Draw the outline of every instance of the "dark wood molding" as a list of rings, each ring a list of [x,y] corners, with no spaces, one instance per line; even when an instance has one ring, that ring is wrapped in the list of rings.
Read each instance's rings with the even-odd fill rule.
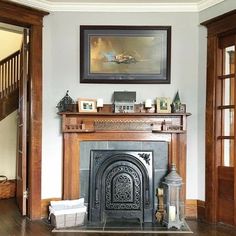
[[[29,152],[28,161],[29,159],[28,180],[29,193],[28,216],[32,219],[41,219],[41,157],[42,139],[41,135],[42,129],[42,35],[43,17],[49,13],[47,12],[38,10],[7,1],[0,1],[0,21],[5,23],[17,25],[22,27],[26,27],[30,29],[30,52],[29,75],[29,81],[31,90],[30,93],[29,109],[30,113],[29,131]]]
[[[205,201],[199,200],[197,200],[197,219],[205,221]]]
[[[206,118],[205,143],[206,157],[205,170],[206,182],[205,189],[206,195],[205,208],[205,218],[207,222],[214,223],[218,223],[218,193],[219,187],[218,176],[219,178],[218,168],[221,164],[221,139],[217,138],[223,135],[220,133],[221,121],[221,109],[217,109],[221,103],[222,85],[221,87],[222,79],[218,79],[222,74],[222,67],[220,64],[222,57],[222,50],[220,47],[220,41],[223,36],[229,35],[236,32],[236,26],[234,22],[236,22],[236,10],[232,11],[200,24],[207,27],[208,31],[207,54],[207,61],[206,102]],[[201,215],[204,215],[202,211],[204,208],[200,206],[199,211]],[[236,189],[235,191],[235,197],[236,195]]]
[[[235,31],[235,24],[232,23],[236,21],[236,10],[234,10],[229,12],[214,18],[201,23],[201,25],[206,26],[208,29],[208,36],[215,36],[220,34],[222,35],[230,33],[232,33],[232,31]]]

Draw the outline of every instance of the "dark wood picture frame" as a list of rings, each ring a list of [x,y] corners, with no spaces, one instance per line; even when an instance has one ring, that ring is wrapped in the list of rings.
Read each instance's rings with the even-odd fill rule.
[[[171,26],[92,26],[94,25],[86,26],[81,25],[80,28],[80,83],[119,83],[142,84],[170,84],[171,48]]]

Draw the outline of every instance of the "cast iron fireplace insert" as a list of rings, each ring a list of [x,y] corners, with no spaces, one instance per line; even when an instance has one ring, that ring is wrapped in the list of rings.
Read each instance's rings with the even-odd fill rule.
[[[139,219],[140,223],[147,222],[153,222],[154,218],[153,179],[153,152],[149,150],[148,151],[114,150],[91,150],[90,155],[90,169],[89,192],[89,222],[105,222],[107,218],[120,219]]]

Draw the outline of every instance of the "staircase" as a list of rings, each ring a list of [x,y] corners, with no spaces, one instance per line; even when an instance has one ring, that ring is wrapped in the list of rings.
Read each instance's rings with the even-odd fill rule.
[[[0,121],[6,117],[18,108],[18,101],[20,73],[20,69],[21,65],[20,60],[20,50],[17,51],[6,58],[0,61]]]

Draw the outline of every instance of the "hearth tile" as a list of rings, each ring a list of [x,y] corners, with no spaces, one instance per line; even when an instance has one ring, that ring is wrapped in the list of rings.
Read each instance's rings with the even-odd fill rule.
[[[107,141],[100,141],[102,142],[96,141],[84,141],[80,142],[80,169],[89,169],[90,161],[90,150],[95,149],[107,149]]]
[[[115,230],[128,230],[126,229],[135,230],[140,230],[142,227],[142,223],[141,225],[138,219],[115,219],[113,220],[111,219],[106,222],[104,227],[104,231]]]
[[[108,149],[110,149],[117,150],[115,149],[122,150],[141,150],[141,143],[143,142],[135,142],[131,141],[133,142],[121,141],[112,141],[108,142]]]
[[[85,203],[88,203],[88,199],[89,187],[89,170],[80,170],[80,197],[83,197],[85,199]]]
[[[168,144],[167,142],[163,142],[157,141],[159,142],[142,142],[142,150],[153,150],[154,158],[154,169],[167,169],[168,165]]]

